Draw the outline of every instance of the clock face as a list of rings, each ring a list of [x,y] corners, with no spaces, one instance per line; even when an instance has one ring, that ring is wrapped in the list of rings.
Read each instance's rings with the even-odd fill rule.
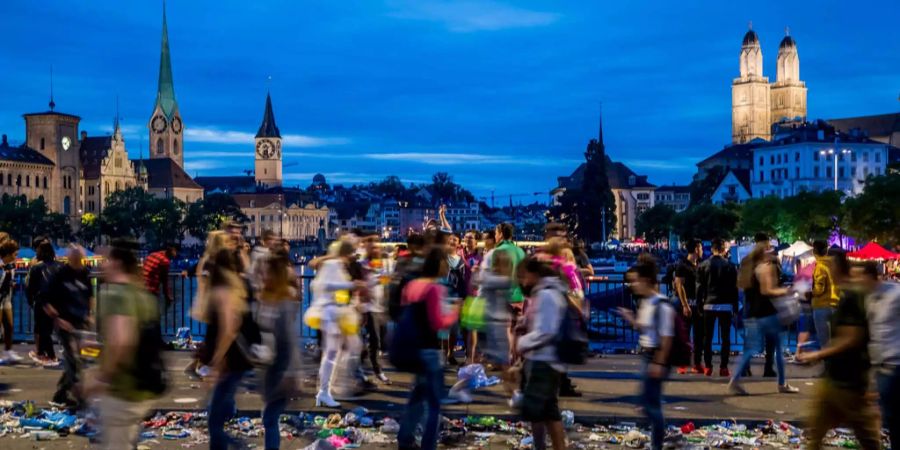
[[[64,136],[61,140],[61,144],[64,151],[67,151],[71,146],[71,140],[68,136]]]
[[[175,134],[180,134],[183,128],[183,124],[180,118],[179,117],[175,117],[172,121],[171,127]]]
[[[152,119],[151,124],[151,130],[157,133],[163,133],[167,128],[167,123],[165,118],[161,115],[157,115]]]
[[[267,139],[263,139],[257,143],[257,153],[261,158],[268,159],[272,157],[275,153],[275,149],[271,141]]]

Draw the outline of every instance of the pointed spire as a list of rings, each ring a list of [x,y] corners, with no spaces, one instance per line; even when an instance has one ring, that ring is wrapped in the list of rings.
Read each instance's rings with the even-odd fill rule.
[[[748,30],[751,30],[752,32],[752,20],[749,20],[748,23]]]
[[[50,98],[49,105],[50,111],[53,111],[56,105],[54,101],[53,84],[53,67],[51,64],[50,71]]]
[[[272,104],[270,93],[267,92],[266,102],[263,120],[257,133],[255,138],[281,138],[279,129],[276,124]]]
[[[156,103],[167,117],[171,118],[177,106],[175,95],[168,36],[166,15],[165,0],[163,0],[162,34],[161,43],[161,51],[157,98]]]
[[[120,119],[119,104],[119,97],[117,94],[116,99],[116,114],[114,120],[114,127],[113,134],[117,141],[121,139]]]

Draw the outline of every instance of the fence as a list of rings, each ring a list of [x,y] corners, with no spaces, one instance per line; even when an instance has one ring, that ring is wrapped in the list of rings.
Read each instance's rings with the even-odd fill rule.
[[[589,330],[592,344],[596,349],[615,350],[635,349],[638,338],[637,332],[614,312],[620,307],[636,309],[636,302],[630,293],[621,274],[610,274],[591,278],[586,289],[586,300],[589,304]],[[175,301],[167,306],[161,298],[159,302],[163,335],[168,338],[174,337],[178,328],[187,327],[195,337],[204,337],[206,330],[205,324],[192,318],[190,314],[198,279],[175,273],[169,273],[169,282]],[[13,304],[14,339],[21,341],[33,341],[33,314],[24,296],[24,284],[25,272],[17,272]],[[313,276],[306,274],[300,276],[302,282],[300,291],[301,313],[309,306],[312,298],[310,286]],[[96,299],[103,299],[105,287],[96,274],[92,274],[91,279]],[[743,343],[742,333],[732,326],[730,330],[733,350],[741,350]],[[302,338],[315,338],[316,331],[301,325],[299,331]],[[796,343],[796,330],[793,326],[788,332],[788,344]],[[721,339],[717,332],[714,338],[714,348],[718,349]],[[663,296],[668,294],[666,287],[661,285]],[[103,301],[97,301],[99,309]]]

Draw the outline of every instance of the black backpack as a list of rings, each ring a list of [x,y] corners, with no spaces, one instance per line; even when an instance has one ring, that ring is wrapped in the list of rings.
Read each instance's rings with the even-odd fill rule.
[[[411,281],[419,277],[420,273],[420,265],[410,261],[401,269],[398,268],[398,273],[395,273],[395,277],[390,281],[388,292],[388,313],[391,320],[395,322],[400,321],[404,309],[402,305],[402,292],[406,285]]]
[[[166,390],[169,382],[162,356],[164,344],[159,320],[155,319],[140,325],[138,332],[138,343],[135,354],[136,356],[132,372],[136,381],[135,388],[139,390],[149,392],[161,396]]]
[[[389,347],[389,362],[400,372],[419,373],[424,367],[420,354],[420,345],[422,334],[421,325],[417,320],[425,306],[424,302],[418,302],[405,306],[400,306],[401,314],[394,328]]]
[[[567,294],[562,294],[565,301],[565,309],[555,341],[557,359],[562,363],[569,365],[581,365],[585,364],[589,354],[589,340],[587,323],[584,316],[577,306],[570,301],[568,301]]]

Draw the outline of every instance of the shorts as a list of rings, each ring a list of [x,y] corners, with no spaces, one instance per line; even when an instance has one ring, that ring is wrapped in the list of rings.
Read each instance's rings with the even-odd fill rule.
[[[524,421],[533,422],[546,422],[561,421],[561,416],[558,403],[558,398],[562,374],[545,362],[528,360],[525,363],[523,396],[521,416]]]

